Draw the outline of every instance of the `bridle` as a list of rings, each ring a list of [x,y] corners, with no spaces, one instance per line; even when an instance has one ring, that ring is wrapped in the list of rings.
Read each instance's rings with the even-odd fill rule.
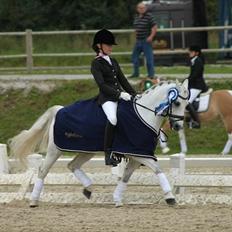
[[[176,121],[174,122],[184,120],[184,114],[183,116],[177,115],[172,113],[172,108],[173,104],[175,104],[177,99],[179,98],[184,99],[182,100],[186,100],[190,97],[189,96],[185,97],[180,95],[179,93],[178,96],[176,100],[171,103],[168,108],[167,113],[162,116],[166,116],[164,117],[168,116],[170,119],[170,117],[175,119],[177,119],[172,121]]]
[[[175,88],[174,87],[175,91],[175,97],[172,99],[170,101],[163,112],[159,115],[165,117],[167,117],[168,115],[171,126],[172,125],[177,122],[180,121],[184,120],[184,115],[182,116],[171,113],[173,112],[172,110],[173,104],[178,104],[177,99],[180,98],[184,100],[190,99],[189,98],[189,92],[188,95],[186,97],[179,94],[179,91]],[[139,106],[149,111],[154,113],[156,116],[158,112],[157,113],[156,107],[154,110],[147,107],[137,102],[136,101],[141,97],[134,97],[132,100],[134,104]],[[163,142],[167,142],[168,137],[166,133],[160,128],[158,132],[157,131],[157,135],[161,140]],[[162,132],[166,140],[161,139],[160,133],[161,134]],[[171,89],[168,91],[172,90],[174,89]]]
[[[175,103],[178,98],[184,99],[182,100],[186,100],[190,97],[189,96],[185,97],[180,95],[179,93],[177,97],[174,101],[172,101],[169,105],[165,111],[165,112],[162,113],[161,116],[166,117],[168,116],[169,117],[177,119],[174,121],[177,121],[184,120],[184,116],[176,115],[172,113],[172,104],[176,104]],[[152,112],[156,115],[157,115],[157,111],[149,108],[135,101],[140,98],[137,98],[136,97],[132,100],[134,104],[139,106],[147,110]]]

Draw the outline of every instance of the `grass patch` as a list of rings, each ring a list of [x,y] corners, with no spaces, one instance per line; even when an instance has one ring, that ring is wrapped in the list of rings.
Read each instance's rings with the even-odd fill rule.
[[[190,129],[186,127],[185,128],[185,132],[187,143],[188,150],[188,154],[219,154],[223,149],[227,140],[227,134],[224,127],[223,123],[219,120],[216,120],[209,123],[202,123],[201,129]],[[169,131],[167,132],[168,138],[168,145],[171,150],[170,150],[169,154],[177,153],[181,151],[180,150],[178,135],[175,131]],[[157,153],[160,154],[161,150],[158,146]]]
[[[53,74],[62,74],[66,75],[71,74],[87,74],[91,75],[90,68],[90,63],[92,59],[92,57],[87,64],[89,65],[81,68],[74,68],[70,67],[63,70],[56,69],[46,70],[33,70],[30,74],[26,71],[0,71],[0,75],[9,74],[27,75],[36,74],[42,74],[46,75]],[[190,68],[187,66],[174,66],[168,67],[158,66],[155,68],[157,76],[161,75],[160,74],[169,76],[171,74],[182,74],[186,75],[186,78],[188,76],[190,72]],[[213,65],[209,64],[205,65],[205,74],[231,74],[232,72],[232,66],[230,65],[221,65],[223,64]],[[121,66],[122,69],[126,76],[132,73],[132,69],[131,65],[127,66]],[[143,65],[140,69],[141,76],[146,76],[147,72],[146,68]],[[64,61],[63,62],[61,58],[56,60],[57,64],[57,66],[62,65]],[[72,58],[73,65],[76,66],[76,62],[74,58]],[[4,64],[4,60],[0,61],[0,65]],[[47,66],[45,61],[45,63],[42,63]],[[49,59],[47,60],[51,59],[53,58],[47,58]]]

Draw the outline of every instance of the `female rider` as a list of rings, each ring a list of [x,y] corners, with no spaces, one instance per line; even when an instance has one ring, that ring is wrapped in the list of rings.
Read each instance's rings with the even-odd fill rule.
[[[205,92],[209,89],[208,88],[204,80],[203,74],[204,70],[204,59],[199,46],[194,45],[189,47],[189,55],[191,64],[191,68],[189,78],[188,76],[189,82],[189,86],[188,86],[190,93],[189,103],[187,107],[186,108],[189,112],[190,115],[194,121],[193,125],[191,125],[195,128],[200,128],[200,121],[198,115],[193,106],[192,103],[201,92]]]
[[[107,118],[107,123],[105,129],[104,143],[105,161],[105,165],[110,165],[117,166],[117,161],[111,157],[111,149],[114,137],[115,129],[117,122],[117,109],[119,98],[127,101],[131,100],[131,97],[136,95],[136,91],[131,86],[122,72],[118,63],[116,60],[110,57],[112,50],[113,45],[117,45],[115,39],[114,35],[109,31],[105,29],[102,29],[95,34],[93,41],[92,48],[96,52],[96,56],[91,65],[91,72],[99,88],[98,102],[101,106]]]

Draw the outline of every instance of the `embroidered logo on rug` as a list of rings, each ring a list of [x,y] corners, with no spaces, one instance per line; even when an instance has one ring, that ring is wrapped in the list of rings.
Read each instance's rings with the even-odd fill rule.
[[[65,132],[65,136],[68,138],[82,138],[84,137],[80,135],[75,133]]]

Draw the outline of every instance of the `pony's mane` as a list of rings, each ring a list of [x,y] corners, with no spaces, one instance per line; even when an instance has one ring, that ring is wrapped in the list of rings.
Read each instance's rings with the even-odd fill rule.
[[[158,83],[154,85],[148,89],[143,92],[143,96],[144,95],[148,94],[155,89],[160,87],[164,85],[169,85],[174,83],[176,82],[172,81],[168,80],[169,81],[161,81]]]

